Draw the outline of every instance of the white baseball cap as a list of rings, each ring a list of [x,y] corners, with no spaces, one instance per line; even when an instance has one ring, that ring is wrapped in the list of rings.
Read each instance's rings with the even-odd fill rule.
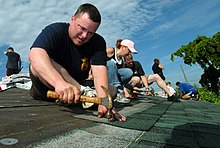
[[[129,50],[133,53],[137,53],[137,51],[134,47],[134,42],[130,40],[126,39],[124,39],[121,43],[121,45],[126,46],[127,46]]]

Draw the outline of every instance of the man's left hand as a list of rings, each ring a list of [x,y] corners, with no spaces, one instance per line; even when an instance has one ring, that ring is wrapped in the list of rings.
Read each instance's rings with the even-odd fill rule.
[[[146,91],[145,95],[148,96],[150,95],[150,91]]]
[[[125,122],[126,121],[126,117],[125,117],[117,112],[116,109],[112,109],[113,116],[111,120],[117,120],[121,122]],[[102,118],[107,112],[107,108],[105,106],[101,105],[99,105],[98,108],[98,118]]]

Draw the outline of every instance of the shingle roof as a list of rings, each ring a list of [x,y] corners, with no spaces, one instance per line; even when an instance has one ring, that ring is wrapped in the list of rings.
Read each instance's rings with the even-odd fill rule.
[[[98,119],[96,109],[88,110],[83,110],[79,104],[68,107],[64,107],[56,105],[52,102],[45,102],[33,100],[29,95],[29,91],[15,88],[0,93],[0,147],[7,147],[7,144],[16,147],[75,147],[148,147],[220,147],[220,105],[216,105],[205,101],[195,101],[191,100],[178,103],[169,102],[165,99],[160,97],[149,97],[141,96],[137,99],[133,99],[130,103],[125,105],[116,103],[115,106],[120,112],[127,117],[127,122],[109,122],[106,118]]]

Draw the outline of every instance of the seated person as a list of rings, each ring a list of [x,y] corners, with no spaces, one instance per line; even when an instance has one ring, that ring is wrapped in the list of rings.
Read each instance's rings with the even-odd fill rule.
[[[133,59],[132,55],[128,55],[126,56],[125,57],[125,66],[133,71],[133,76],[130,82],[128,83],[134,87],[140,85],[140,83],[143,83],[146,89],[147,90],[149,90],[149,85],[153,83],[154,82],[156,82],[159,87],[165,90],[165,91],[168,95],[167,101],[181,102],[180,101],[175,95],[172,95],[172,94],[168,89],[165,82],[164,82],[158,74],[151,74],[147,76],[146,77],[143,69],[139,61],[133,61]],[[147,91],[146,90],[146,95],[149,95],[149,91]]]
[[[179,88],[179,94],[180,98],[185,99],[183,100],[188,100],[192,98],[195,98],[197,102],[198,99],[199,101],[199,94],[198,92],[192,85],[185,83],[176,82],[176,84]],[[182,94],[184,93],[185,95]]]
[[[125,98],[123,94],[123,85],[128,83],[130,80],[133,74],[132,70],[129,68],[124,68],[123,65],[123,57],[131,53],[137,53],[137,52],[134,47],[134,43],[130,40],[126,39],[125,40],[119,39],[116,43],[116,49],[112,48],[107,48],[107,54],[108,58],[107,65],[108,79],[109,83],[113,85],[118,88],[119,94],[118,92],[118,96],[115,101],[122,103],[129,103],[130,101],[130,100]]]
[[[176,95],[176,93],[175,89],[171,86],[171,82],[168,82],[166,83],[167,87],[172,94],[175,95]]]
[[[31,96],[35,99],[49,101],[47,94],[47,90],[52,90],[57,93],[61,102],[70,104],[79,102],[81,93],[83,91],[90,67],[91,67],[93,73],[95,89],[98,97],[103,98],[107,96],[105,92],[101,87],[102,86],[108,89],[108,80],[106,64],[106,43],[103,37],[95,32],[101,24],[101,16],[96,7],[90,4],[82,4],[71,18],[69,23],[54,23],[45,27],[32,44],[29,56],[30,65],[29,69],[32,86],[30,90]],[[103,105],[98,105],[98,117],[100,118],[107,114],[107,108]],[[121,115],[113,108],[112,110],[114,118],[120,121],[126,121],[125,117]]]

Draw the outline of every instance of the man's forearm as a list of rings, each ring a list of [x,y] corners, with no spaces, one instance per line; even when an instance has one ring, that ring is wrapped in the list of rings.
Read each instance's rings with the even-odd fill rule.
[[[94,82],[95,87],[97,92],[98,97],[106,97],[106,93],[102,90],[101,86],[104,86],[107,90],[108,88],[108,81],[107,72],[107,68],[105,66],[99,65],[101,66],[96,66],[92,65],[91,68],[92,66],[92,71]]]
[[[160,69],[161,68],[163,70],[164,70],[164,66],[160,64],[158,65]]]
[[[149,88],[146,76],[144,75],[145,76],[141,76],[141,79],[146,89],[150,89]]]
[[[180,98],[182,98],[183,93],[181,91],[179,94]]]
[[[29,58],[31,65],[32,69],[37,73],[35,74],[43,79],[52,86],[55,87],[57,82],[59,83],[59,81],[64,81],[63,77],[59,74],[59,73],[54,67],[51,62],[50,58],[49,57],[43,49],[37,50],[39,49],[32,49],[30,54]],[[33,50],[35,51],[32,51]]]
[[[21,66],[22,64],[21,59],[19,59],[19,67],[21,70]]]

